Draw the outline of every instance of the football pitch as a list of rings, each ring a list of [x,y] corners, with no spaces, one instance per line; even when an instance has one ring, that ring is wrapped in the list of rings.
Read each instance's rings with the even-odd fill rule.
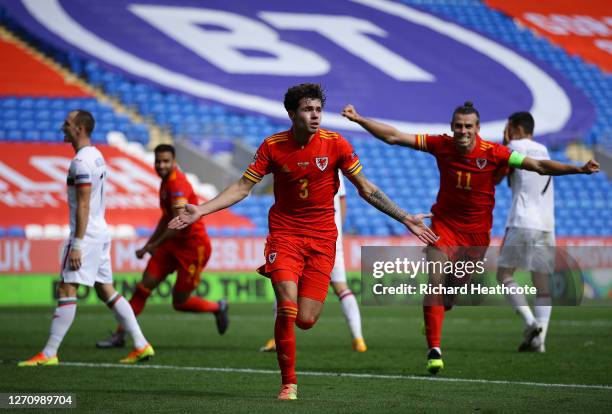
[[[361,355],[351,351],[348,329],[336,299],[330,295],[321,319],[311,331],[297,331],[297,364],[299,383],[299,401],[276,401],[279,379],[275,354],[259,353],[258,349],[272,334],[273,322],[271,304],[235,304],[230,307],[231,325],[224,337],[217,334],[212,316],[176,312],[168,305],[150,304],[139,318],[144,332],[158,353],[151,361],[136,366],[122,366],[117,363],[130,349],[97,350],[94,342],[106,336],[114,326],[112,315],[104,306],[79,306],[75,322],[60,351],[60,367],[16,368],[16,362],[39,352],[46,341],[52,307],[6,307],[0,309],[1,336],[0,343],[0,393],[36,392],[76,394],[77,411],[131,412],[424,412],[608,412],[612,406],[612,307],[590,306],[554,308],[545,354],[517,353],[523,325],[508,307],[460,307],[448,312],[443,335],[445,370],[435,378],[425,373],[425,340],[420,331],[422,317],[420,307],[362,307],[363,325],[369,350]]]

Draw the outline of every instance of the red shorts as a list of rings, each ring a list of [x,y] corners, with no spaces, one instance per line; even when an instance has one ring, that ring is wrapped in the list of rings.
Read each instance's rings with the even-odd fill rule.
[[[469,259],[478,261],[483,259],[490,243],[490,232],[474,233],[467,233],[463,232],[459,229],[454,229],[448,226],[441,220],[437,220],[434,218],[430,227],[435,234],[439,236],[439,240],[434,245],[446,254],[451,261],[469,258]]]
[[[324,302],[328,291],[332,270],[334,266],[336,250],[336,241],[306,237],[300,237],[285,235],[269,235],[266,242],[265,253],[266,263],[263,267],[264,274],[270,275],[273,283],[290,280],[294,281],[298,286],[298,296],[312,299],[320,302]],[[275,275],[275,270],[287,270],[291,272],[291,277]]]
[[[204,237],[177,241],[172,239],[166,241],[155,250],[147,265],[145,272],[159,280],[163,280],[170,274],[177,270],[177,277],[175,285],[173,289],[178,292],[191,292],[199,285],[201,272],[208,261],[211,253],[211,245],[208,237]]]

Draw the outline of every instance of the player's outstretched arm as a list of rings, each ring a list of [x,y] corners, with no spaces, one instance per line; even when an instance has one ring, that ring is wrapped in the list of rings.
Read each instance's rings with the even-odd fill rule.
[[[372,135],[390,145],[397,145],[415,148],[416,146],[416,135],[412,134],[403,133],[392,126],[384,123],[365,118],[358,114],[354,106],[350,104],[345,106],[341,113],[346,118],[358,124],[365,129]]]
[[[541,175],[551,175],[556,176],[574,174],[590,174],[599,172],[599,163],[593,160],[589,160],[587,163],[580,167],[574,165],[561,163],[553,160],[537,160],[529,157],[525,157],[519,168],[530,171],[534,171]]]
[[[187,204],[182,212],[171,220],[167,226],[171,229],[181,229],[186,227],[196,221],[201,217],[229,207],[233,205],[247,197],[255,183],[243,177],[229,186],[214,198],[205,203],[198,205]]]
[[[403,224],[425,244],[430,244],[436,242],[438,238],[433,231],[424,224],[423,219],[433,216],[430,214],[420,214],[412,215],[403,210],[384,193],[365,177],[363,173],[360,173],[355,176],[348,177],[358,190],[361,197],[365,199],[370,204],[379,210]]]

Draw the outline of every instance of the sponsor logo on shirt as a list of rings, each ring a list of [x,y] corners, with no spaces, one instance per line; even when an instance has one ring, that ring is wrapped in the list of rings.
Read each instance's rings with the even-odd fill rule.
[[[301,169],[305,169],[309,164],[309,162],[297,162],[298,167],[303,168]]]

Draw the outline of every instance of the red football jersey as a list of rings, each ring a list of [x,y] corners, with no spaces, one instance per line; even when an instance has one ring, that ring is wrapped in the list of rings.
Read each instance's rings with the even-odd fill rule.
[[[334,220],[334,206],[333,199],[339,187],[338,168],[347,176],[357,175],[363,167],[349,142],[338,133],[320,128],[308,144],[301,146],[295,141],[291,130],[282,132],[266,138],[257,151],[254,160],[242,176],[256,183],[269,173],[274,174],[274,187],[275,203],[269,211],[269,229],[271,234],[280,234],[299,235],[330,239],[337,239],[337,230]]]
[[[458,153],[453,142],[453,138],[447,135],[434,136],[428,135],[417,135],[417,149],[428,152],[435,156],[440,174],[440,186],[436,202],[432,208],[434,219],[442,220],[457,231],[469,233],[490,232],[493,219],[492,215],[495,202],[495,179],[500,169],[507,168],[511,150],[502,145],[486,141],[477,136],[475,148],[468,154],[462,154]]]
[[[173,219],[172,206],[183,206],[186,204],[198,204],[199,200],[185,174],[177,167],[169,174],[169,176],[161,182],[159,193],[162,216],[168,220]],[[206,234],[203,221],[199,220],[181,231],[172,239],[184,239],[197,236],[201,237]]]

